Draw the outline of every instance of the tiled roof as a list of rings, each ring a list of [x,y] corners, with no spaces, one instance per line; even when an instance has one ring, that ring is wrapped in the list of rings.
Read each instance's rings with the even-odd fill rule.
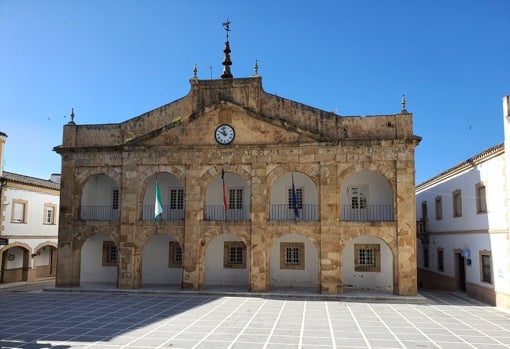
[[[31,185],[38,187],[47,188],[49,189],[60,190],[60,183],[55,183],[50,180],[46,180],[32,177],[3,171],[3,175],[1,178],[5,180],[22,184]]]

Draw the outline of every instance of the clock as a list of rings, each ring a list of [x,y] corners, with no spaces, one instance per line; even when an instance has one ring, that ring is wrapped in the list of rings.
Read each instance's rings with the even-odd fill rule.
[[[215,134],[215,138],[218,143],[224,145],[229,144],[234,140],[235,134],[233,127],[227,124],[222,124],[216,128]]]

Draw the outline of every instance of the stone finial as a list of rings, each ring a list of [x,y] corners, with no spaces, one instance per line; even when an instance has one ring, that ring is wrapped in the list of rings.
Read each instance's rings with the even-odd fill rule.
[[[402,112],[407,112],[406,107],[406,101],[404,93],[402,96],[401,102],[402,108]]]
[[[259,76],[258,73],[259,66],[258,65],[258,60],[255,60],[254,71],[254,75],[252,76],[256,77]]]
[[[197,66],[195,63],[193,70],[193,75],[194,73],[193,79],[198,79],[197,75],[198,69],[197,70]]]
[[[221,76],[222,79],[231,78],[233,78],[233,75],[231,74],[230,67],[232,64],[230,57],[231,49],[230,51],[229,40],[230,22],[227,18],[227,21],[222,25],[225,27],[226,33],[226,38],[225,47],[223,51],[224,53],[224,58],[222,64],[224,67],[223,72]]]
[[[70,120],[69,124],[75,124],[74,120],[75,116],[74,109],[73,107],[70,115]]]

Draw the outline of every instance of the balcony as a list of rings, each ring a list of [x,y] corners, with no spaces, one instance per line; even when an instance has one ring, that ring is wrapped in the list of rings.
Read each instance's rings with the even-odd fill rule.
[[[206,205],[205,210],[205,215],[204,220],[209,221],[250,221],[250,213],[248,205],[243,205],[242,208],[237,209],[233,208],[229,208],[225,213],[224,205]]]
[[[80,218],[83,220],[108,221],[119,221],[120,211],[118,208],[115,208],[111,205],[96,205],[92,206],[88,205],[86,206],[81,206]]]
[[[306,221],[319,221],[318,209],[318,205],[304,204],[298,210],[299,216],[296,216],[295,211],[289,204],[274,204],[270,206],[270,221],[291,221],[295,220]]]
[[[180,221],[184,220],[185,214],[184,209],[176,209],[169,205],[163,205],[163,211],[157,220],[166,221]],[[142,220],[147,221],[154,221],[155,205],[142,205]]]
[[[342,205],[341,220],[346,221],[370,222],[383,221],[393,221],[393,209],[392,205],[368,205],[361,209],[359,208],[354,208],[350,205]]]

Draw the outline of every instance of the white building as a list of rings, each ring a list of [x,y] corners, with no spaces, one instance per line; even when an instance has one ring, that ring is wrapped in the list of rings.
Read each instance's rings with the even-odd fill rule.
[[[58,215],[59,209],[60,175],[52,175],[52,180],[45,180],[3,171],[0,171],[0,282],[31,281],[43,277],[53,277],[56,273],[56,253],[58,237]],[[7,137],[4,133],[0,133],[0,155]]]
[[[506,307],[510,307],[509,210],[509,164],[504,150],[510,140],[508,124],[510,120],[509,110],[510,96],[506,96],[503,101],[505,132],[505,143],[490,148],[417,186],[416,191],[416,205],[418,224],[418,282],[420,287],[465,291],[468,295],[491,304]]]

